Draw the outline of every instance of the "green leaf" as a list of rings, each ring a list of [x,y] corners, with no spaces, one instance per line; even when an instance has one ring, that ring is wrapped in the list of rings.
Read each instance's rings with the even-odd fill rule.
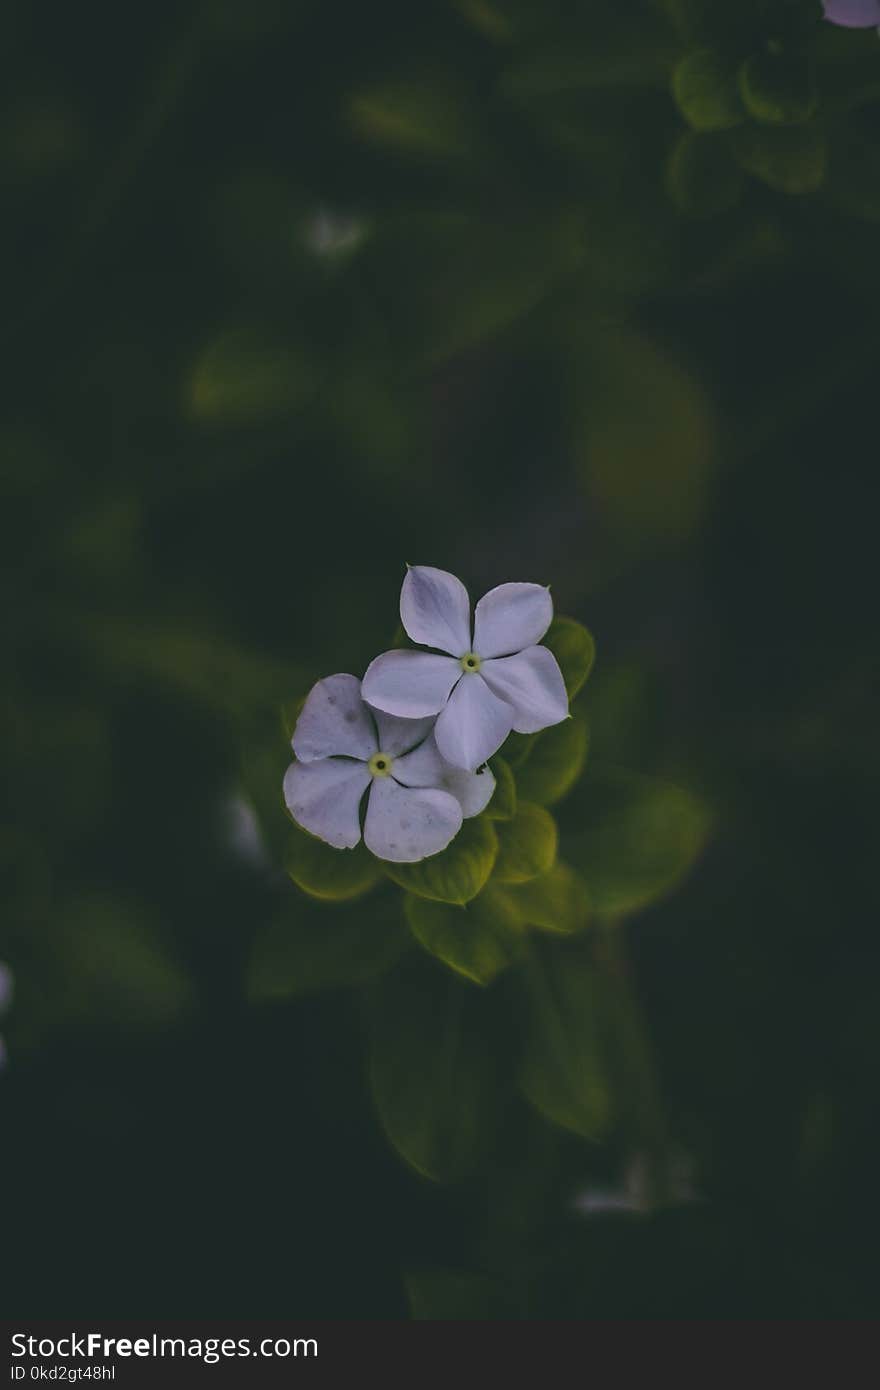
[[[556,616],[541,642],[553,652],[560,667],[570,701],[576,696],[589,676],[595,657],[595,642],[589,630],[576,620],[563,616]]]
[[[405,901],[405,913],[413,934],[424,948],[460,974],[480,985],[488,984],[519,955],[521,947],[520,916],[502,892],[490,885],[464,907],[408,896]]]
[[[514,771],[520,768],[527,758],[537,738],[537,734],[525,734],[511,733],[503,745],[505,759]]]
[[[498,825],[499,849],[495,866],[495,878],[502,883],[522,883],[549,871],[555,861],[558,837],[556,824],[552,816],[540,806],[520,801],[516,814],[512,821]]]
[[[318,911],[285,906],[256,936],[246,976],[248,998],[253,1002],[289,999],[319,990],[364,985],[395,963],[407,948],[408,936],[396,904],[386,897],[369,907]]]
[[[380,864],[361,842],[353,849],[336,849],[294,825],[292,827],[285,867],[293,882],[303,891],[315,898],[333,901],[349,900],[364,895],[383,878]]]
[[[673,95],[684,117],[695,130],[709,132],[729,129],[745,121],[745,112],[738,88],[736,70],[726,57],[708,47],[689,52],[679,63],[673,74],[672,85]]]
[[[482,816],[464,821],[462,828],[447,849],[436,855],[412,864],[382,862],[382,868],[389,878],[407,891],[421,897],[459,905],[469,902],[482,890],[492,872],[498,852],[498,839],[492,823]]]
[[[522,884],[506,887],[502,890],[523,924],[558,934],[566,935],[579,931],[588,924],[591,910],[590,896],[587,885],[581,875],[564,861],[558,861],[549,872]]]
[[[815,114],[817,103],[816,86],[810,66],[801,56],[765,51],[753,55],[742,65],[739,75],[739,89],[748,112],[756,121],[772,124],[795,124],[807,121]]]
[[[827,147],[823,131],[816,125],[770,127],[750,125],[734,133],[733,150],[742,167],[775,190],[791,195],[807,194],[817,191],[824,182],[827,163]]]
[[[581,825],[565,836],[565,853],[585,877],[595,912],[605,915],[617,915],[642,909],[669,892],[689,870],[706,843],[710,827],[710,814],[704,802],[687,790],[662,780],[594,765],[576,809]]]
[[[301,407],[313,394],[318,383],[312,354],[261,329],[245,327],[231,330],[207,345],[196,363],[190,383],[189,406],[191,416],[200,422],[228,426],[254,425],[283,416]]]
[[[558,943],[551,949],[535,949],[525,975],[529,1001],[529,1021],[526,1046],[520,1070],[520,1085],[529,1102],[549,1120],[590,1140],[600,1139],[607,1130],[611,1116],[611,1096],[602,1037],[601,983],[587,951],[580,947],[573,950]]]
[[[475,133],[460,92],[429,80],[391,82],[358,91],[349,99],[349,119],[354,130],[367,141],[424,158],[444,158],[469,155],[476,147]]]
[[[545,806],[555,804],[570,790],[580,776],[586,760],[589,738],[588,726],[585,718],[579,713],[567,720],[540,733],[519,773],[519,790],[524,799]]]
[[[438,1181],[455,1180],[473,1170],[485,1155],[493,1134],[499,1094],[500,1056],[487,1029],[486,998],[448,971],[441,971],[423,957],[404,962],[376,985],[370,1002],[371,1038],[370,1077],[373,1097],[383,1127],[392,1144],[417,1171]]]
[[[517,791],[515,778],[509,763],[503,758],[497,755],[490,760],[489,765],[496,779],[496,788],[484,813],[490,820],[510,820],[516,812]]]
[[[712,217],[730,209],[739,201],[745,182],[743,173],[733,158],[725,140],[693,131],[682,132],[672,151],[667,167],[666,187],[671,199],[681,212],[693,217]]]

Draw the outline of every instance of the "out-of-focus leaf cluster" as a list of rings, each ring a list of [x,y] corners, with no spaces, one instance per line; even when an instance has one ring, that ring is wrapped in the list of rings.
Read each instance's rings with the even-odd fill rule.
[[[861,479],[873,456],[880,193],[880,52],[875,33],[835,29],[812,0],[592,0],[379,0],[369,7],[254,0],[134,7],[12,4],[2,22],[5,99],[0,124],[6,402],[0,429],[2,791],[0,957],[13,971],[16,995],[5,1016],[4,1139],[29,1223],[8,1257],[24,1310],[53,1283],[66,1316],[71,1286],[94,1308],[140,1276],[144,1305],[177,1278],[167,1304],[262,1317],[296,1271],[272,1269],[267,1246],[306,1251],[300,1192],[317,1214],[298,1307],[328,1260],[324,1317],[340,1316],[339,1288],[356,1247],[369,1253],[350,1316],[363,1316],[380,1266],[395,1289],[404,1265],[416,1315],[668,1316],[852,1316],[858,1283],[877,1292],[872,1086],[880,1051],[871,981],[876,973],[874,514]],[[506,744],[454,898],[404,893],[363,850],[331,863],[284,819],[279,789],[295,710],[277,708],[341,662],[356,674],[392,639],[386,623],[405,559],[447,565],[485,589],[503,577],[551,581],[557,605],[596,626],[604,657],[564,726]],[[591,1214],[636,1154],[656,1176],[669,1170],[672,1138],[692,1153],[709,1203],[643,1223]],[[384,1125],[412,1169],[474,1181],[448,1200],[377,1153],[364,1079],[369,1072]],[[221,1259],[213,1220],[190,1222],[212,1174],[228,1215]],[[142,1193],[143,1238],[108,1256],[131,1191]],[[32,1224],[52,1193],[84,1225],[62,1242],[50,1206],[41,1242]],[[110,1102],[93,1108],[72,1098],[104,1068]],[[27,1252],[50,1245],[60,1257],[27,1277]],[[55,1163],[59,1112],[80,1136]],[[352,1232],[371,1209],[381,1214],[375,1245]],[[191,1258],[167,1264],[184,1228],[196,1230]],[[290,1211],[300,1223],[288,1242],[274,1238]]]

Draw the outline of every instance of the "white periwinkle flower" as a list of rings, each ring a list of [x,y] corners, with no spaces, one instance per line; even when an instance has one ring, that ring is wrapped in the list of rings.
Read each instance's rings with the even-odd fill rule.
[[[351,674],[337,674],[319,681],[310,691],[296,725],[292,742],[297,761],[290,766],[284,778],[284,797],[293,819],[303,828],[335,848],[354,848],[361,839],[360,806],[368,790],[363,837],[368,848],[379,858],[395,862],[416,862],[442,851],[458,833],[464,817],[475,816],[488,804],[496,783],[490,771],[464,772],[443,761],[432,738],[433,718],[406,719],[368,708],[361,697],[361,682]]]
[[[563,721],[569,714],[567,693],[557,661],[548,648],[538,645],[554,615],[549,589],[533,583],[505,583],[491,590],[476,604],[472,633],[469,596],[463,584],[453,574],[428,566],[409,567],[401,590],[400,613],[404,628],[412,640],[446,655],[408,650],[390,651],[374,659],[363,678],[363,698],[378,710],[407,719],[436,715],[435,740],[445,760],[460,768],[474,770],[499,748],[510,732],[533,733]]]

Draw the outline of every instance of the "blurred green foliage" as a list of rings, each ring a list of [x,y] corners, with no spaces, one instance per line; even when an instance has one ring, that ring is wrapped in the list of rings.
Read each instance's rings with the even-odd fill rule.
[[[2,21],[7,100],[0,122],[6,402],[0,427],[0,520],[4,581],[0,957],[15,975],[0,1101],[6,1184],[17,1196],[4,1234],[10,1313],[344,1317],[853,1317],[876,1309],[877,890],[873,453],[880,197],[880,55],[874,34],[827,26],[814,0],[592,0],[443,0],[334,7],[255,0],[139,9],[12,2]],[[449,567],[477,593],[508,578],[550,582],[560,618],[548,634],[576,703],[568,724],[505,745],[494,803],[436,863],[380,875],[364,851],[328,859],[284,817],[280,789],[296,701],[320,675],[363,668],[391,643],[404,561]],[[648,1176],[637,1216],[577,1201],[613,1188],[635,1158]],[[680,1151],[690,1158],[698,1204],[667,1179]]]

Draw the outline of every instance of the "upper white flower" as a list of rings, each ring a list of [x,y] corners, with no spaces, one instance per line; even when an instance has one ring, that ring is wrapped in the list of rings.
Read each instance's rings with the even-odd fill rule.
[[[567,693],[557,661],[548,648],[537,645],[554,617],[549,589],[533,583],[505,583],[491,590],[476,604],[472,631],[469,596],[463,584],[452,574],[429,566],[409,567],[401,591],[400,616],[410,639],[447,655],[400,650],[385,653],[372,661],[363,680],[363,698],[377,710],[406,719],[438,715],[434,733],[438,750],[448,762],[461,769],[474,770],[500,747],[510,732],[531,733],[563,721],[569,713]]]
[[[360,808],[365,792],[370,788],[363,833],[365,844],[377,857],[394,862],[415,862],[442,851],[456,835],[464,818],[478,814],[489,802],[496,783],[491,771],[465,772],[444,762],[432,737],[433,718],[401,718],[368,708],[361,697],[361,682],[351,674],[336,674],[318,682],[310,691],[297,722],[291,744],[297,759],[284,776],[284,797],[292,817],[305,829],[336,848],[354,848],[361,839]]]

